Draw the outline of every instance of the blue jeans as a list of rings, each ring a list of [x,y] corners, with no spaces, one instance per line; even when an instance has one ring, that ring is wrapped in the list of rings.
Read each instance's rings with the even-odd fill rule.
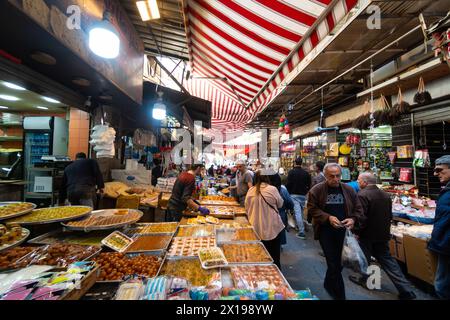
[[[294,208],[295,216],[297,224],[299,231],[299,233],[305,233],[305,229],[303,219],[303,210],[305,206],[306,198],[306,196],[302,195],[298,195],[292,194],[291,196],[293,200],[294,204]]]
[[[436,293],[440,299],[450,300],[450,256],[438,254],[438,262],[435,280],[435,289]]]

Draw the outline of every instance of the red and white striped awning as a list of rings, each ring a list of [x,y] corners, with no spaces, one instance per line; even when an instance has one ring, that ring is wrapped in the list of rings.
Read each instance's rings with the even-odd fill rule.
[[[183,0],[191,69],[195,79],[188,81],[187,87],[192,94],[211,101],[213,106],[212,117],[212,126],[216,129],[241,129],[267,106],[270,101],[281,91],[280,84],[285,78],[320,41],[327,36],[334,27],[359,0],[341,0],[336,3],[330,0]],[[303,44],[292,56],[265,89],[257,96],[259,92],[303,37],[333,2],[334,6],[310,34]],[[229,80],[196,80],[195,77],[209,77],[226,78]],[[250,104],[256,95],[257,99]]]

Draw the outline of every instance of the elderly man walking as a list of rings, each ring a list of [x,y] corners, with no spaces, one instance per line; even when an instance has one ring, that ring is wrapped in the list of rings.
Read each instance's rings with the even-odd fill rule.
[[[337,300],[346,300],[344,282],[342,276],[342,267],[341,258],[344,240],[346,232],[346,228],[351,229],[358,227],[362,212],[362,208],[355,192],[351,187],[341,182],[342,169],[337,163],[329,163],[324,168],[325,181],[316,185],[309,191],[307,205],[308,213],[312,215],[315,240],[319,240],[325,256],[328,268],[324,282],[324,287],[330,295]]]
[[[437,254],[438,260],[435,282],[435,290],[439,298],[443,299],[450,300],[450,155],[446,155],[436,160],[434,172],[434,175],[438,177],[441,183],[445,186],[441,191],[437,204],[433,232],[427,248]]]
[[[402,272],[397,262],[391,255],[389,249],[390,231],[392,216],[392,203],[390,195],[376,186],[376,177],[371,173],[361,173],[358,178],[358,184],[361,189],[358,194],[358,198],[363,208],[363,219],[358,233],[360,246],[369,262],[372,256],[373,256],[381,266],[391,280],[398,291],[400,300],[410,300],[416,298],[411,285]],[[367,288],[367,281],[368,275],[364,275],[360,277],[354,276],[349,276],[350,280]]]

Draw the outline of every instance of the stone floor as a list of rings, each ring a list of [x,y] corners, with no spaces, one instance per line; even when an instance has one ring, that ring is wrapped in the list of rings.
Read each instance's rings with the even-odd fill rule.
[[[287,237],[287,243],[282,250],[281,257],[282,271],[288,281],[294,289],[299,290],[309,288],[320,300],[330,300],[331,298],[323,287],[323,281],[326,271],[326,262],[324,257],[320,255],[321,249],[318,241],[314,241],[312,231],[307,232],[307,240],[297,239],[295,230],[289,230]],[[351,282],[348,278],[352,271],[344,269],[343,274],[346,290],[347,299],[352,300],[397,300],[397,292],[394,286],[385,273],[382,271],[382,277],[381,290],[367,290]],[[433,295],[431,286],[426,285],[414,279],[409,279],[413,282],[414,290],[419,300],[426,300],[435,299]]]

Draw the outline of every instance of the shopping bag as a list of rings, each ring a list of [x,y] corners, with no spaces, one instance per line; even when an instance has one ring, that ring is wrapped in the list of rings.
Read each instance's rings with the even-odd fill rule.
[[[363,274],[367,274],[368,264],[367,260],[354,235],[348,228],[346,231],[342,253],[342,265],[353,270],[358,273]]]
[[[289,227],[293,229],[297,228],[296,227],[296,221],[293,213],[291,212],[293,211],[288,211],[287,213],[288,223]]]

